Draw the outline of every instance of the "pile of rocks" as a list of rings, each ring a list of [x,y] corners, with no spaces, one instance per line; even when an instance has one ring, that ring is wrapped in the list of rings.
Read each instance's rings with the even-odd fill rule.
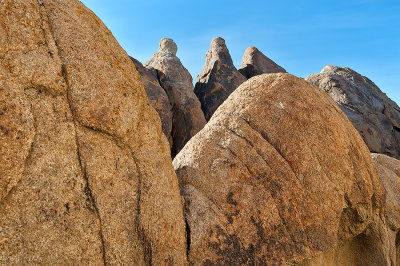
[[[223,38],[214,39],[206,56],[206,63],[194,86],[190,75],[177,56],[177,45],[170,39],[162,39],[157,53],[144,65],[128,56],[102,22],[78,0],[5,0],[0,3],[0,189],[0,265],[29,264],[230,265],[399,265],[400,258],[400,108],[371,81],[350,69],[328,66],[322,72],[303,79],[291,75],[252,46],[247,49],[240,69],[236,70]]]

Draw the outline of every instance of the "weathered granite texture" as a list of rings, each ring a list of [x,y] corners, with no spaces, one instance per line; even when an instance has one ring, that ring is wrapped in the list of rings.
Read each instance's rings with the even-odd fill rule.
[[[129,57],[102,22],[78,0],[5,0],[0,3],[0,265],[94,265],[111,264],[140,265],[157,264],[182,265],[186,262],[185,226],[177,179],[172,166],[168,142],[162,133],[160,120],[147,99],[143,85]]]
[[[318,86],[332,97],[342,110],[346,114],[365,141],[371,152],[380,153],[385,154],[400,159],[400,107],[393,101],[386,96],[372,81],[349,68],[345,68],[329,65],[324,68],[321,73],[309,75],[306,80]]]
[[[178,176],[182,194],[185,199],[185,209],[190,235],[189,261],[195,265],[242,265],[246,264],[263,265],[285,265],[302,262],[306,259],[325,254],[352,241],[367,231],[382,214],[384,202],[384,191],[369,151],[359,134],[345,115],[330,97],[317,87],[301,79],[288,74],[265,74],[253,78],[242,84],[218,109],[202,131],[193,137],[175,158],[173,163]],[[371,242],[365,249],[354,249],[353,257],[377,254],[375,262],[381,263],[385,258],[380,247]]]

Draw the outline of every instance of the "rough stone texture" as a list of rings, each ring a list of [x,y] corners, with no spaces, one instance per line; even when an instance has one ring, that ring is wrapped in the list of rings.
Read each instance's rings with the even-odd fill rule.
[[[212,40],[210,47],[210,49],[207,54],[205,64],[201,72],[197,77],[194,91],[201,103],[201,107],[204,113],[206,120],[208,121],[216,110],[241,83],[247,80],[243,75],[238,72],[234,65],[231,57],[223,39],[219,37]]]
[[[177,47],[173,40],[164,37],[160,42],[158,53],[154,54],[150,60],[143,65],[148,68],[153,68],[157,70],[159,82],[166,92],[172,105],[172,136],[173,144],[171,153],[173,157],[180,151],[190,138],[203,128],[206,122],[201,109],[200,103],[193,91],[192,77],[186,68],[182,64],[180,60],[176,55]]]
[[[161,86],[158,81],[157,75],[157,71],[153,68],[146,68],[137,60],[131,57],[130,57],[134,64],[141,78],[144,85],[147,96],[149,99],[152,106],[157,112],[161,120],[163,133],[164,133],[172,146],[172,138],[171,134],[172,128],[172,107],[169,101],[167,94]]]
[[[377,217],[381,217],[384,200],[384,192],[368,149],[354,127],[333,100],[315,86],[301,79],[288,74],[265,74],[253,78],[244,83],[222,104],[202,131],[192,138],[173,161],[185,202],[185,209],[190,239],[189,261],[194,264],[235,265],[282,265],[301,262],[305,259],[320,255],[346,243],[364,233]],[[378,246],[369,245],[364,249],[355,249],[362,256],[372,251],[377,255],[381,251]],[[382,254],[374,262],[380,262],[385,258]]]
[[[318,86],[325,91],[337,102],[344,113],[346,114],[365,141],[371,152],[382,153],[400,159],[400,109],[398,105],[386,96],[371,80],[348,68],[344,68],[328,65],[320,72],[322,73],[309,75],[306,80],[311,82]]]
[[[255,47],[251,46],[246,49],[246,50],[242,58],[242,61],[240,69],[238,71],[244,76],[248,79],[255,76],[262,74],[275,73],[286,73],[286,70],[267,57]]]
[[[382,154],[372,154],[372,156],[384,185],[386,192],[386,211],[385,216],[387,225],[387,229],[390,241],[389,245],[392,264],[390,265],[400,265],[400,161],[398,160]]]
[[[167,140],[162,133],[160,120],[148,100],[138,74],[129,58],[103,23],[78,0],[5,0],[0,2],[0,236],[0,265],[79,265],[124,264],[128,265],[163,264],[180,265],[186,263],[185,228],[179,187],[171,162]]]

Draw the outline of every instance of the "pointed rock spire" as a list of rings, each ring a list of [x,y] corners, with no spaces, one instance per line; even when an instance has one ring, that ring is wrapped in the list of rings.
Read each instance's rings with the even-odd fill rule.
[[[210,51],[207,52],[205,64],[200,74],[198,75],[195,86],[194,91],[201,103],[201,107],[204,113],[207,122],[220,104],[222,104],[235,89],[247,79],[241,74],[240,74],[233,64],[233,62],[225,43],[224,39],[219,37],[212,40],[210,47]]]
[[[203,128],[206,122],[201,107],[200,103],[193,91],[192,77],[188,71],[182,64],[180,60],[176,55],[177,50],[177,46],[172,39],[164,38],[160,42],[158,53],[154,54],[150,60],[143,65],[147,68],[152,68],[156,69],[159,82],[167,94],[172,107],[172,113],[173,117],[172,124],[172,141],[173,143],[171,152],[173,157],[179,152],[190,138]]]
[[[286,70],[267,57],[260,51],[254,46],[249,46],[246,50],[243,56],[242,61],[241,68],[240,66],[239,72],[243,75],[248,79],[254,76],[262,74],[271,73],[286,73]]]

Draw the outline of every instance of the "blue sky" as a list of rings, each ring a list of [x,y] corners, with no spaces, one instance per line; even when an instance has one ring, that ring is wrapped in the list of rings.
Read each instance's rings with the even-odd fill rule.
[[[229,1],[207,0],[200,1],[182,0],[163,1],[153,0],[130,1],[126,0],[83,0],[82,2],[97,14],[110,29],[121,45],[128,53],[143,63],[149,59],[158,49],[159,40],[163,37],[173,38],[178,46],[178,56],[195,80],[202,68],[212,38],[219,36],[225,39],[236,67],[240,66],[243,53],[248,46],[255,46],[266,55],[283,67],[290,73],[302,77],[312,73],[319,73],[323,67],[329,64],[349,67],[370,78],[391,98],[400,104],[400,0],[394,0],[318,0],[294,1],[290,0],[271,1],[267,0],[239,1],[233,0]]]

